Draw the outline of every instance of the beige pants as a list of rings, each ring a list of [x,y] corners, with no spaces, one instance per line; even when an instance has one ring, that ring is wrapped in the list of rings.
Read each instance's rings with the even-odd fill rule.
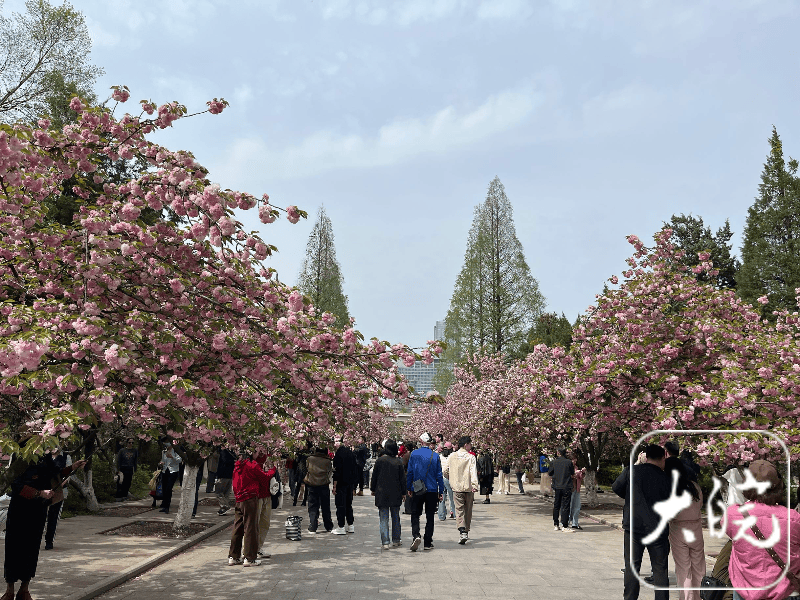
[[[458,492],[454,491],[455,510],[455,514],[458,528],[464,527],[467,532],[469,532],[472,517],[474,498],[474,492]]]
[[[500,474],[500,480],[499,493],[503,493],[510,494],[511,484],[511,475],[504,473],[501,469]]]
[[[694,521],[672,521],[669,525],[669,535],[670,547],[675,565],[675,570],[678,587],[686,588],[699,587],[703,577],[706,573],[706,565],[702,524],[700,520]],[[700,594],[698,590],[684,591],[679,592],[681,600],[700,600]],[[694,541],[688,544],[682,530],[687,529],[693,533]]]
[[[258,550],[261,551],[263,547],[270,525],[272,506],[272,501],[270,497],[267,498],[259,499],[258,504],[259,517],[258,522]]]

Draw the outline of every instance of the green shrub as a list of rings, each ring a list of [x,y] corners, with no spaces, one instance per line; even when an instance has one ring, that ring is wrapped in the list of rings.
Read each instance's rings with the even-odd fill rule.
[[[597,483],[600,485],[611,486],[621,473],[624,468],[624,466],[620,464],[601,464],[597,474]]]

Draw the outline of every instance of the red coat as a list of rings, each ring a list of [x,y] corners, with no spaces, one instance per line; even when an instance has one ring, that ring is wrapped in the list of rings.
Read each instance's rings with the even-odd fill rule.
[[[268,490],[269,484],[269,478],[255,461],[242,459],[236,461],[232,481],[232,485],[236,501],[241,502],[255,498],[259,498],[262,486]]]

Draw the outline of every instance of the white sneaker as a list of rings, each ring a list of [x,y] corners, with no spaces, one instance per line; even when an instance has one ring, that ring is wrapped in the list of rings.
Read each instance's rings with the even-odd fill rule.
[[[262,562],[261,561],[256,559],[257,560],[249,561],[249,560],[245,558],[243,563],[243,567],[261,566]]]
[[[571,528],[567,527],[566,528],[562,528],[563,532],[569,533],[573,533],[573,530]]]
[[[346,535],[346,531],[344,527],[336,527],[330,532],[336,535]]]
[[[391,546],[388,544],[382,544],[381,549],[382,551],[389,550]]]
[[[242,564],[242,560],[234,558],[235,557],[229,557],[228,560],[228,566],[233,566],[240,565]]]
[[[554,531],[558,531],[561,530],[561,526],[559,525],[554,525]]]
[[[346,528],[346,533],[354,533],[354,524],[352,525],[347,525]]]

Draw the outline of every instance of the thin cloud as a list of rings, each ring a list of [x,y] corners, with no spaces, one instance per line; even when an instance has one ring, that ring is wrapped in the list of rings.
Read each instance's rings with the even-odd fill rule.
[[[225,180],[239,181],[255,171],[266,174],[271,178],[299,178],[335,169],[380,167],[404,162],[426,154],[442,154],[466,148],[524,123],[543,100],[543,94],[527,85],[517,89],[503,91],[491,96],[475,109],[464,111],[452,106],[448,106],[427,117],[400,118],[382,126],[371,136],[342,133],[326,130],[311,134],[298,144],[282,148],[270,148],[260,139],[247,138],[237,140],[227,152],[227,159],[221,170]]]

